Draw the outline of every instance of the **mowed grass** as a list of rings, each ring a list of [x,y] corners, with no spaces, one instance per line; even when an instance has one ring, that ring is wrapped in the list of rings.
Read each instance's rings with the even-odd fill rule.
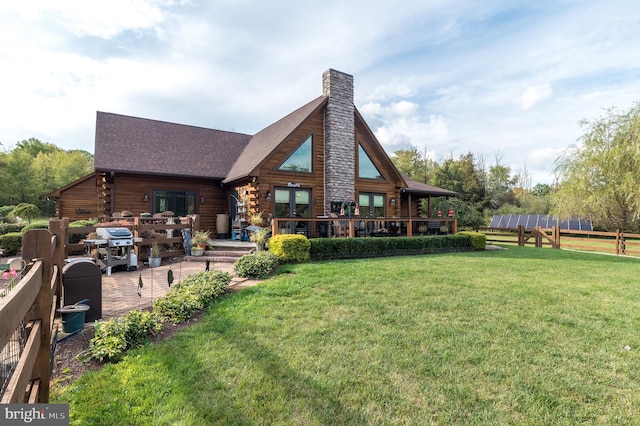
[[[53,396],[56,402],[70,402],[71,424],[146,425],[273,424],[377,424],[635,424],[640,423],[640,292],[638,259],[533,248],[511,247],[504,251],[434,255],[291,265],[259,286],[224,296],[200,321],[164,343],[137,350],[120,363],[89,374]]]

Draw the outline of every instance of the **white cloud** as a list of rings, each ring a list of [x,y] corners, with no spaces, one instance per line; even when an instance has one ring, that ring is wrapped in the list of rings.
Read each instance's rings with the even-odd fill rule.
[[[550,98],[553,92],[552,87],[548,84],[542,84],[544,85],[529,86],[522,95],[519,101],[520,107],[525,110],[529,109],[541,102]]]

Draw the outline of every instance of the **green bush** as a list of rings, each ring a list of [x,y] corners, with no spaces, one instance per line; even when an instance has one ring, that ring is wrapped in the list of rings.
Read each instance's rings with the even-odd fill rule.
[[[229,273],[218,271],[204,271],[189,276],[181,281],[166,295],[155,300],[153,304],[153,311],[159,318],[175,323],[180,323],[192,317],[196,312],[205,308],[216,298],[223,293],[232,279]]]
[[[136,347],[141,346],[148,342],[150,337],[162,329],[162,322],[152,312],[146,311],[132,311],[123,317],[115,318],[105,321],[95,321],[95,332],[94,336],[89,343],[88,352],[89,356],[102,362],[106,360],[115,362],[121,359],[124,354],[129,350]]]
[[[4,256],[13,256],[21,251],[22,243],[22,234],[18,232],[12,232],[0,236],[0,249],[2,249],[4,253]]]
[[[462,231],[457,233],[457,235],[463,235],[469,237],[471,246],[473,247],[475,251],[482,251],[486,249],[486,235],[478,232],[470,231]]]
[[[13,218],[10,217],[10,213],[14,210],[16,206],[14,205],[6,205],[4,206],[0,206],[0,221],[3,222],[14,222]]]
[[[402,255],[413,255],[457,251],[464,251],[472,249],[469,237],[461,235],[446,235],[442,236],[414,237],[410,238],[398,237],[389,237],[381,238],[373,237],[351,238],[323,238],[311,240],[310,257],[315,260],[357,258]]]
[[[21,232],[22,228],[24,227],[24,223],[0,223],[0,235],[3,235],[8,233],[17,232]]]
[[[69,228],[88,227],[93,226],[97,223],[97,219],[93,219],[89,220],[79,220],[69,223]],[[69,229],[69,244],[75,244],[79,243],[86,238],[86,234],[74,234],[72,229]]]
[[[269,242],[269,251],[276,255],[278,262],[282,264],[289,263],[299,263],[308,261],[310,258],[310,251],[311,243],[305,236],[297,234],[279,234],[272,237]]]
[[[38,220],[24,226],[22,228],[21,232],[27,232],[28,230],[35,229],[47,229],[48,231],[49,225],[48,220]]]
[[[276,255],[269,251],[256,251],[258,252],[243,256],[234,263],[234,271],[235,275],[245,278],[259,278],[263,279],[265,278],[274,271],[278,264],[278,260]]]

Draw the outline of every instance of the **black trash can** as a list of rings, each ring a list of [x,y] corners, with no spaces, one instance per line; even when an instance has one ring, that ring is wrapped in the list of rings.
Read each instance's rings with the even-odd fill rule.
[[[89,299],[86,303],[90,308],[85,315],[85,322],[92,322],[102,318],[102,274],[100,269],[92,260],[86,259],[72,261],[63,267],[62,272],[63,298],[65,305],[72,305],[82,300]]]

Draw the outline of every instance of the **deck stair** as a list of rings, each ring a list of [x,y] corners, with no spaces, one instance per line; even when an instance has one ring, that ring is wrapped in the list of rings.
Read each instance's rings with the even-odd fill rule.
[[[213,248],[213,250],[206,250],[202,256],[185,256],[183,260],[190,261],[199,261],[203,262],[207,261],[233,263],[242,256],[254,252],[257,244],[250,242],[245,242],[230,240],[220,240],[210,239],[207,246]]]

